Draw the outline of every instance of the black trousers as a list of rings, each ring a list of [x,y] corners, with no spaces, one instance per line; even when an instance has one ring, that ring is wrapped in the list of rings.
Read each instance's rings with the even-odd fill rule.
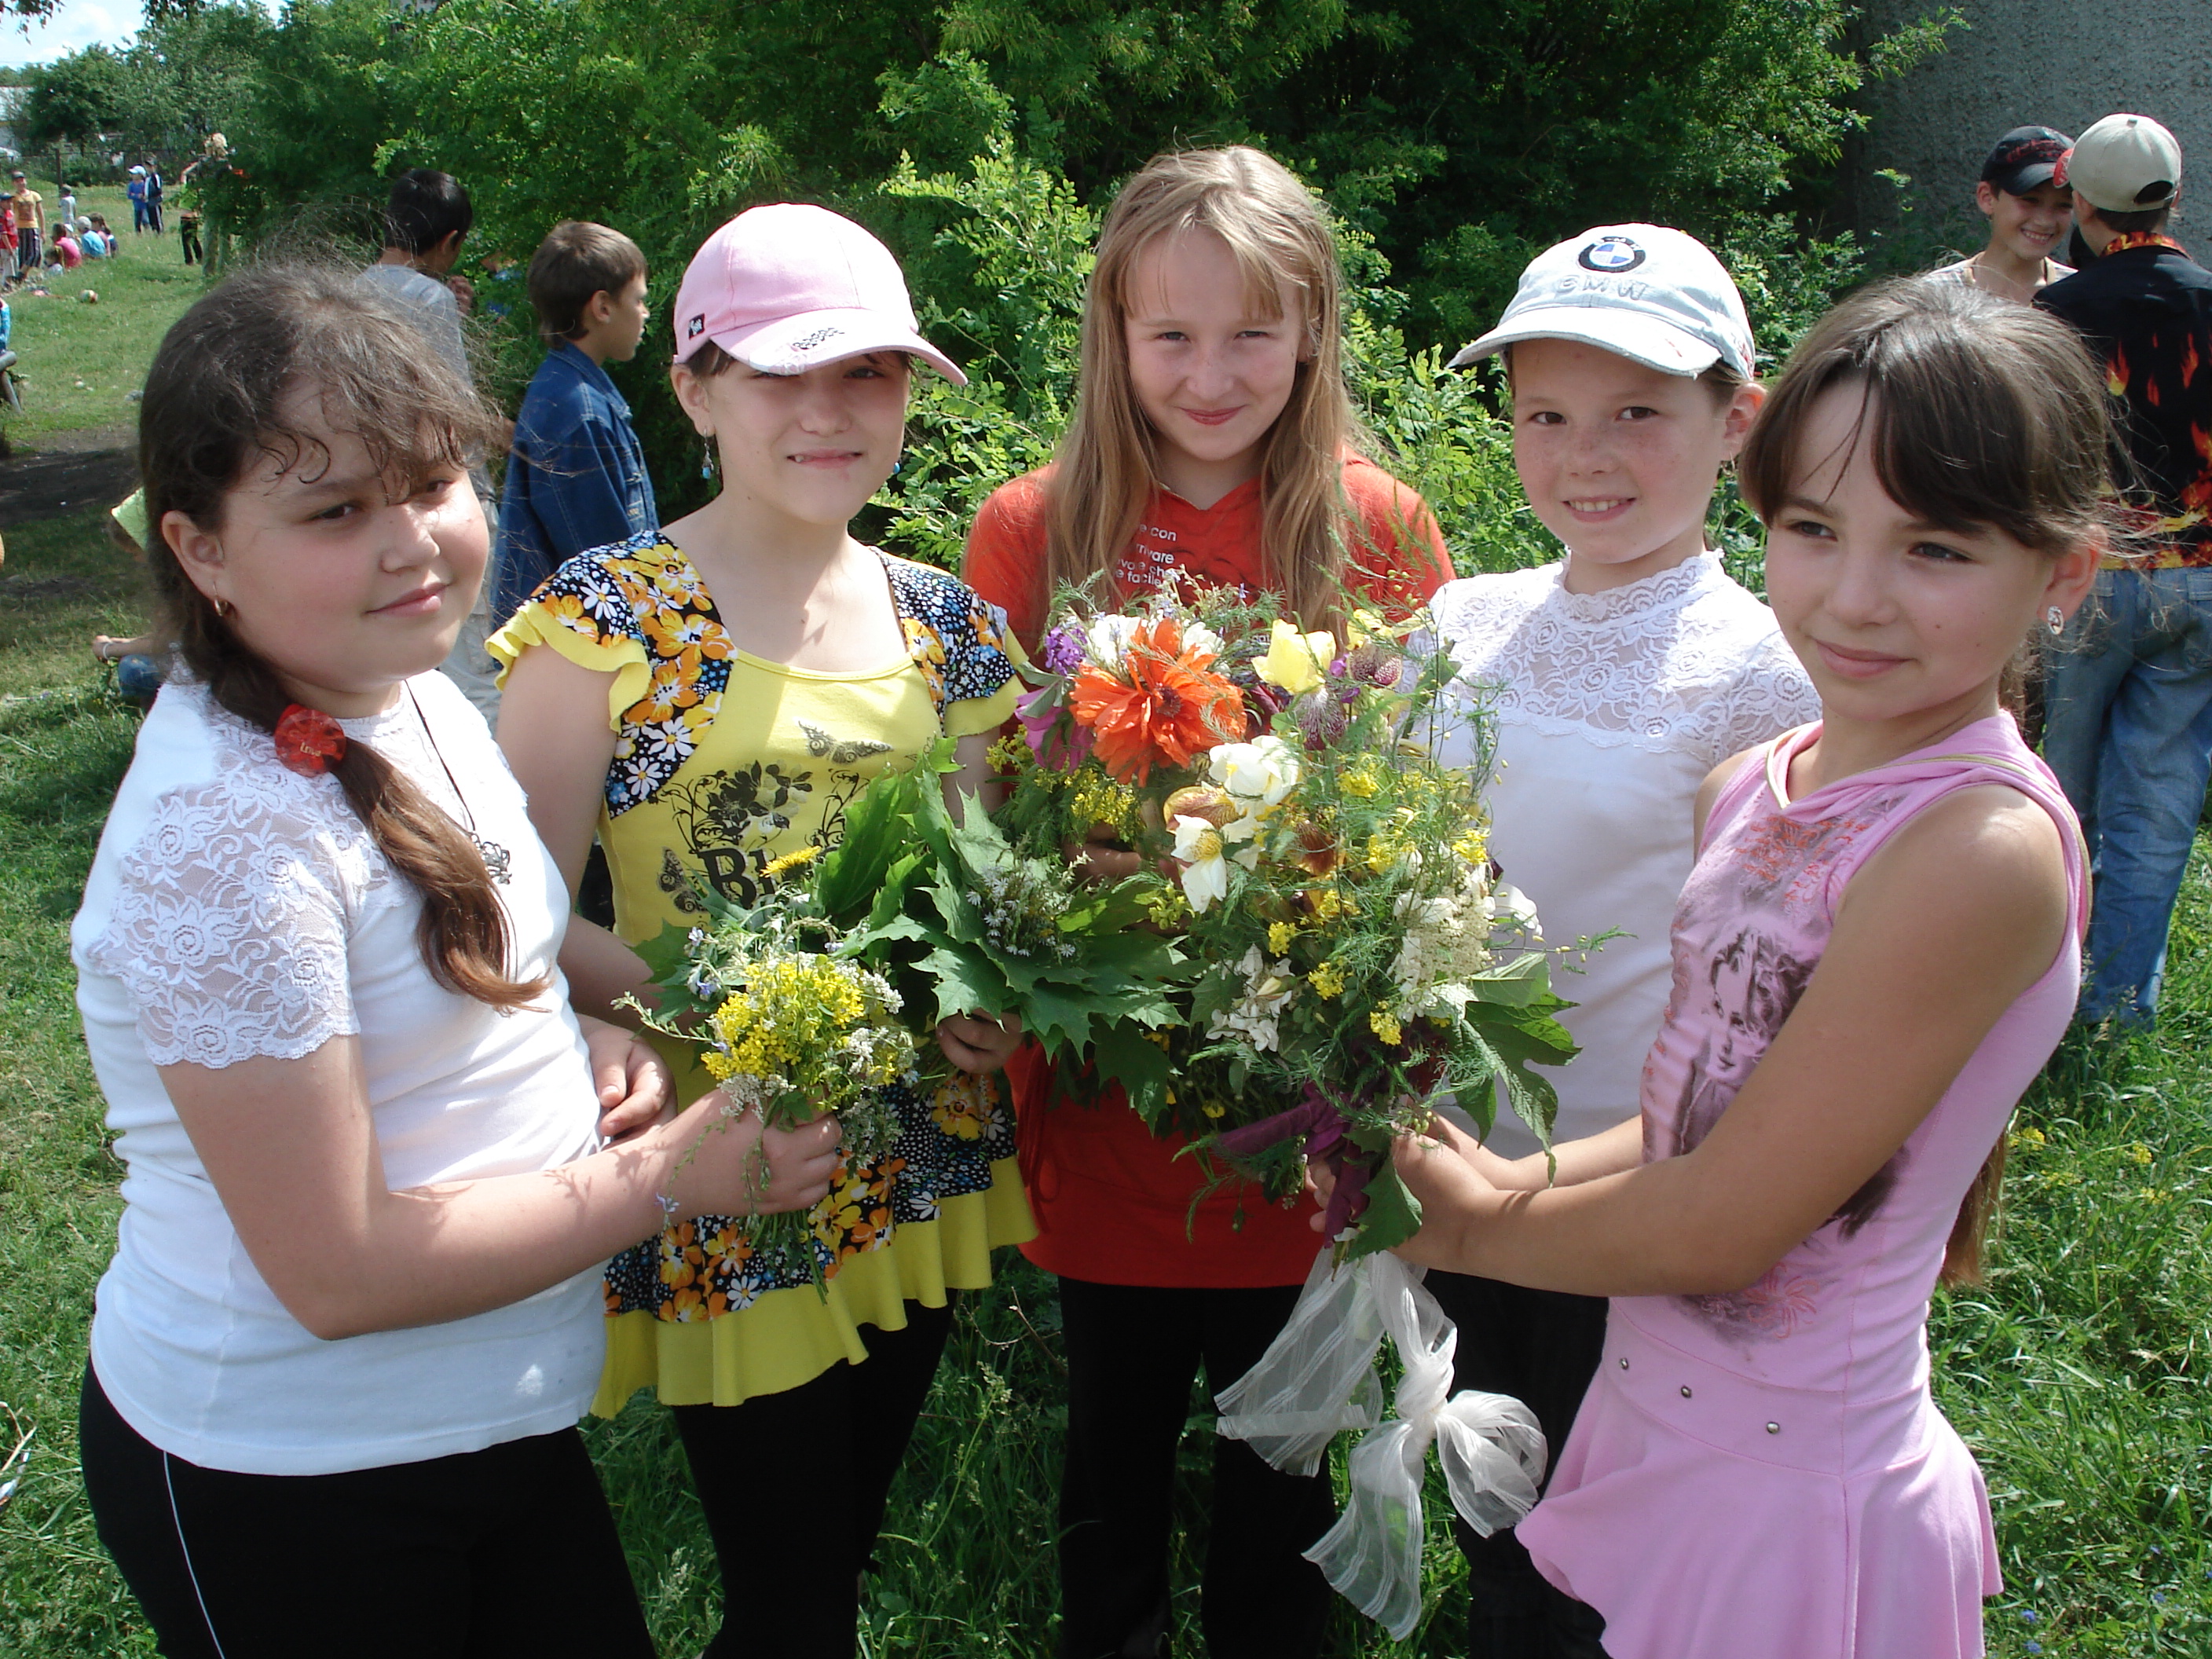
[[[1432,1270],[1425,1283],[1459,1330],[1453,1387],[1507,1395],[1520,1400],[1536,1415],[1555,1461],[1601,1358],[1608,1304],[1606,1299],[1523,1288],[1490,1279]],[[1603,1620],[1595,1610],[1559,1591],[1539,1574],[1512,1528],[1481,1538],[1454,1514],[1454,1532],[1469,1565],[1469,1659],[1602,1659]]]
[[[892,1483],[921,1411],[951,1328],[954,1304],[934,1310],[909,1300],[903,1331],[865,1331],[869,1358],[860,1365],[840,1363],[800,1387],[727,1407],[676,1407],[674,1413],[717,1555],[724,1588],[723,1621],[704,1659],[842,1659],[854,1651],[860,1577],[869,1565]],[[780,1506],[811,1493],[823,1530],[800,1547],[761,1523]]]
[[[1060,1504],[1061,1659],[1148,1659],[1168,1651],[1170,1547],[1176,1448],[1191,1411],[1192,1384],[1202,1368],[1210,1393],[1226,1387],[1255,1364],[1288,1319],[1300,1288],[1187,1289],[1115,1286],[1063,1278],[1059,1282],[1068,1375],[1068,1424]],[[1303,1553],[1334,1523],[1335,1504],[1326,1473],[1305,1479],[1276,1471],[1240,1441],[1216,1439],[1200,1618],[1211,1659],[1310,1659],[1319,1653],[1334,1593]]]
[[[121,1419],[88,1366],[80,1405],[81,1462],[99,1534],[145,1613],[166,1659],[373,1659],[551,1654],[581,1659],[653,1659],[654,1652],[608,1508],[580,1437],[573,1428],[422,1462],[319,1476],[268,1476],[207,1469],[161,1452]]]

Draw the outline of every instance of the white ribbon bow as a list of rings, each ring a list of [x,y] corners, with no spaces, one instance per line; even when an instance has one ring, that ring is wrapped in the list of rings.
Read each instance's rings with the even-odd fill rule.
[[[1368,1256],[1337,1271],[1326,1248],[1319,1255],[1288,1323],[1255,1368],[1217,1395],[1219,1433],[1245,1441],[1271,1465],[1293,1474],[1313,1475],[1332,1437],[1345,1428],[1365,1431],[1349,1458],[1350,1501],[1333,1528],[1305,1553],[1334,1588],[1402,1642],[1419,1621],[1423,1532],[1422,1476],[1428,1448],[1435,1441],[1454,1505],[1480,1535],[1514,1524],[1534,1506],[1548,1454],[1544,1437],[1528,1407],[1508,1396],[1467,1390],[1449,1394],[1458,1333],[1420,1281],[1425,1273],[1386,1253]],[[1374,1357],[1387,1334],[1404,1364],[1390,1421],[1383,1421]]]

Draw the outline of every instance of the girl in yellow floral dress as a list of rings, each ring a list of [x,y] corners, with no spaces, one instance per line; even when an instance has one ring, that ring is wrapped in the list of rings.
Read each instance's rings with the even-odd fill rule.
[[[749,904],[790,855],[838,840],[847,805],[872,776],[911,760],[943,731],[959,744],[954,793],[988,789],[985,749],[1018,696],[1018,653],[1001,614],[951,576],[860,545],[845,527],[896,463],[914,359],[957,380],[960,371],[920,337],[899,267],[874,237],[819,207],[756,208],[720,228],[690,263],[676,302],[674,388],[723,476],[716,500],[663,531],[579,556],[547,580],[491,645],[508,670],[499,737],[540,831],[574,887],[596,831],[614,876],[616,930],[573,922],[561,959],[578,1007],[599,1013],[647,982],[632,945],[701,915],[708,893]],[[848,1168],[811,1217],[826,1296],[799,1270],[771,1267],[753,1252],[741,1217],[697,1217],[623,1254],[608,1269],[609,1359],[594,1410],[611,1415],[641,1386],[673,1407],[724,1573],[724,1626],[707,1653],[835,1656],[852,1651],[859,1585],[895,1474],[949,1331],[954,1292],[988,1284],[991,1249],[1034,1234],[1014,1167],[1012,1120],[993,1076],[1018,1035],[993,1022],[954,1019],[939,1040],[960,1072],[929,1100],[895,1090],[905,1133],[882,1163]],[[797,1491],[835,1495],[820,1537],[764,1563],[750,1522],[766,1500]],[[687,1100],[708,1081],[673,1053]]]

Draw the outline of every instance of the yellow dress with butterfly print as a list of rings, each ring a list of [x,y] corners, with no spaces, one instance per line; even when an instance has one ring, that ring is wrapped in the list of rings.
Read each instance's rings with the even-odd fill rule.
[[[505,665],[539,644],[588,669],[612,672],[609,717],[617,738],[598,826],[613,878],[617,933],[633,944],[697,919],[705,891],[749,902],[770,860],[840,837],[845,806],[873,775],[915,757],[941,729],[956,737],[993,731],[1012,714],[1020,650],[999,612],[946,573],[883,555],[885,574],[908,647],[905,656],[869,673],[817,674],[763,660],[734,647],[699,574],[675,544],[652,533],[570,560],[538,589],[489,647]],[[637,1388],[652,1385],[666,1404],[730,1404],[802,1385],[836,1362],[866,1358],[859,1328],[903,1328],[907,1299],[942,1307],[951,1290],[988,1285],[991,1249],[1035,1235],[1014,1160],[1012,1115],[999,1080],[960,1075],[931,1100],[893,1090],[904,1129],[890,1158],[847,1171],[812,1215],[828,1297],[795,1269],[773,1270],[753,1252],[739,1218],[702,1215],[618,1255],[607,1270],[610,1352],[594,1412],[612,1416]],[[664,1043],[686,1103],[711,1086],[684,1044]]]

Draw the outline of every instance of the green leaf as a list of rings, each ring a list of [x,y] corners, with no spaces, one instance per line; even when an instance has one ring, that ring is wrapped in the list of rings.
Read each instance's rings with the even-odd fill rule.
[[[659,933],[633,947],[644,962],[653,981],[658,984],[672,979],[679,981],[690,973],[689,928],[671,924],[664,926]]]
[[[1368,1202],[1352,1241],[1340,1247],[1340,1260],[1346,1261],[1399,1246],[1419,1231],[1423,1212],[1419,1202],[1405,1186],[1387,1152],[1371,1175],[1365,1189]]]
[[[1514,1006],[1526,1006],[1550,995],[1547,958],[1532,951],[1488,972],[1469,976],[1465,981],[1478,1000],[1488,1003]]]
[[[998,1014],[1013,1007],[1015,1000],[1003,975],[994,963],[980,951],[955,946],[941,946],[924,958],[920,967],[936,980],[937,1020],[975,1013]]]
[[[1094,1034],[1090,1060],[1097,1084],[1119,1084],[1127,1094],[1131,1104],[1149,1124],[1168,1109],[1164,1094],[1172,1079],[1171,1062],[1166,1050],[1133,1025],[1119,1022],[1103,1024]]]
[[[872,902],[910,839],[908,830],[919,794],[916,769],[887,771],[872,781],[846,807],[843,838],[824,855],[808,887],[820,914],[845,925]]]

